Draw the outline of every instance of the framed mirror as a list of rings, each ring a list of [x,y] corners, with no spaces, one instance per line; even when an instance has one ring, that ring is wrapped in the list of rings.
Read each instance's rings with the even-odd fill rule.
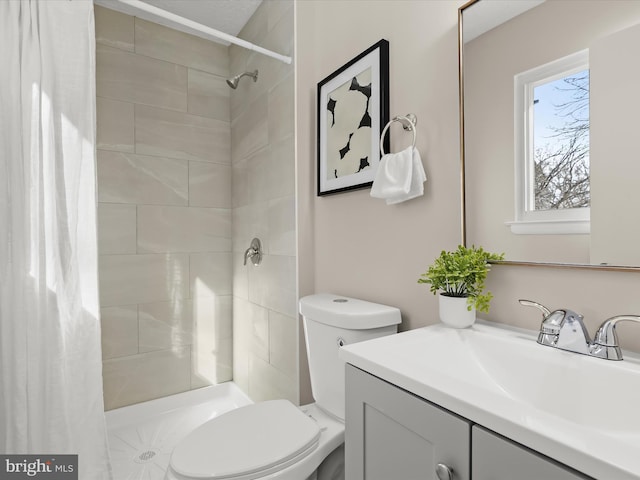
[[[640,182],[640,150],[636,137],[640,136],[640,95],[637,87],[640,77],[640,1],[591,0],[473,0],[459,9],[459,49],[462,185],[462,243],[479,245],[490,251],[505,253],[506,263],[620,270],[640,269]]]

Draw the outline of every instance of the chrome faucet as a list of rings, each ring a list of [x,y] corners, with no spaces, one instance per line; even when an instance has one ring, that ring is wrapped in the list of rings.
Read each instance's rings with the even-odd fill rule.
[[[262,260],[262,249],[260,240],[257,238],[253,238],[249,248],[245,251],[244,256],[244,263],[245,267],[249,258],[255,267],[260,264]]]
[[[628,321],[640,323],[640,316],[632,315],[621,315],[612,317],[603,322],[595,334],[592,344],[592,348],[591,355],[610,360],[622,360],[623,358],[621,350],[619,346],[618,337],[615,328],[618,323],[622,321]]]
[[[588,350],[590,342],[589,335],[583,321],[583,316],[571,310],[565,309],[559,309],[552,312],[544,306],[536,302],[521,299],[519,301],[522,305],[534,307],[540,310],[543,315],[543,319],[538,337],[538,343],[543,345],[583,354],[588,354]]]
[[[630,315],[625,315],[613,317],[603,322],[597,331],[592,342],[583,320],[583,316],[571,310],[565,309],[559,309],[552,312],[546,307],[536,302],[520,299],[520,304],[537,308],[542,312],[543,318],[537,342],[542,345],[582,354],[610,360],[622,360],[623,358],[615,329],[618,322],[623,321],[631,321],[640,323],[640,316]]]

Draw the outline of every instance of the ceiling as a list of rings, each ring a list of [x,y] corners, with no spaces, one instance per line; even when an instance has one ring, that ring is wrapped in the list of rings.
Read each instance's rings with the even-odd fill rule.
[[[236,37],[263,0],[142,0],[146,3],[174,14],[223,32]],[[228,43],[218,39],[212,38],[190,28],[141,10],[135,7],[117,0],[94,0],[95,3],[104,7],[132,15],[186,32],[200,36],[228,45]]]

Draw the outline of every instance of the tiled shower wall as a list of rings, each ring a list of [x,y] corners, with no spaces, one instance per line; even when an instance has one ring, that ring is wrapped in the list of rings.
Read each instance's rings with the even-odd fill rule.
[[[230,46],[230,71],[232,75],[257,69],[260,76],[255,84],[248,76],[242,79],[237,89],[231,93],[231,135],[233,230],[233,273],[234,344],[233,363],[234,381],[256,401],[285,397],[298,404],[298,326],[296,280],[295,219],[294,67],[235,46]],[[263,2],[239,36],[251,42],[285,55],[293,56],[294,36],[294,6],[292,0],[269,0]],[[265,254],[261,266],[243,265],[243,254],[254,236],[260,238]]]
[[[99,239],[100,297],[102,308],[105,407],[109,409],[232,379],[232,236],[230,88],[224,83],[229,71],[229,49],[225,46],[96,6]]]

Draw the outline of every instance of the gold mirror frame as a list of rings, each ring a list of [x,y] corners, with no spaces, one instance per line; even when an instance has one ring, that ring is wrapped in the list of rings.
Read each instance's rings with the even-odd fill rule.
[[[465,149],[464,95],[464,65],[463,61],[464,57],[463,26],[463,11],[481,0],[470,0],[458,9],[458,67],[459,87],[460,151],[460,165],[461,171],[460,176],[461,198],[461,244],[467,246],[467,238],[466,218],[467,214],[466,205]],[[531,262],[502,260],[498,262],[491,262],[499,265],[510,266],[542,267],[553,268],[576,269],[608,271],[640,272],[640,267],[636,266],[623,266],[601,265],[558,263]]]

